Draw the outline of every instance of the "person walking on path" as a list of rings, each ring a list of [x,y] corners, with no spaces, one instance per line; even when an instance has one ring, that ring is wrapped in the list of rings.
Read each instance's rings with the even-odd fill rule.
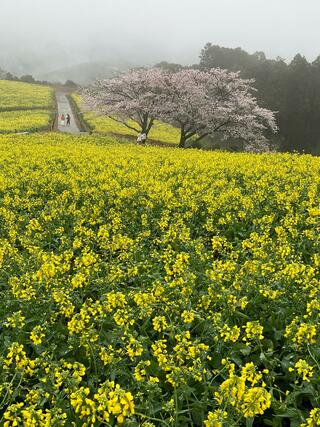
[[[69,113],[66,115],[66,120],[67,126],[70,126],[71,122],[71,117]]]
[[[71,107],[70,102],[67,97],[65,92],[61,91],[56,91],[57,115],[57,131],[70,134],[80,134],[81,130],[76,120],[77,118],[77,113],[72,111]],[[68,115],[71,117],[69,122]]]

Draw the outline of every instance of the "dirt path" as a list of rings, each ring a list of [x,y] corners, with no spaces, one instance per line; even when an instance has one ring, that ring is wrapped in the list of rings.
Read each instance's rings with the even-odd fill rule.
[[[58,113],[58,126],[57,126],[59,131],[72,134],[79,134],[80,130],[77,124],[70,104],[68,98],[67,98],[65,93],[61,91],[57,91],[56,93],[56,97]],[[69,114],[71,118],[70,126],[65,125],[61,125],[61,121],[60,118],[63,113],[66,117],[66,115]]]

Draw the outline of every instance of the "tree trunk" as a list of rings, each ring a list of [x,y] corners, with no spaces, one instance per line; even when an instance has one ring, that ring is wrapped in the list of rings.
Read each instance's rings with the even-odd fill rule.
[[[155,119],[151,118],[150,117],[148,125],[145,132],[148,137],[148,135],[153,125],[154,121],[154,120]]]
[[[185,138],[180,138],[179,147],[180,148],[185,148],[186,141]]]
[[[141,133],[145,133],[147,137],[152,127],[154,122],[154,118],[151,117],[147,114],[143,114],[143,116],[142,120],[140,124],[141,128]]]
[[[181,125],[180,132],[180,137],[179,148],[185,148],[186,142],[186,134],[184,125]]]

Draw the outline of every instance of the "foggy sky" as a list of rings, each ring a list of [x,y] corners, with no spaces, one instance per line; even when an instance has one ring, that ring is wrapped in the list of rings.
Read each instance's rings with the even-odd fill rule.
[[[299,51],[312,61],[320,52],[320,0],[144,0],[0,0],[0,67],[10,69],[16,72],[44,72],[83,62],[124,60],[136,64],[150,64],[162,60],[192,64],[198,61],[199,52],[207,41],[228,47],[241,47],[249,52],[264,51],[268,57],[280,57],[289,60]]]

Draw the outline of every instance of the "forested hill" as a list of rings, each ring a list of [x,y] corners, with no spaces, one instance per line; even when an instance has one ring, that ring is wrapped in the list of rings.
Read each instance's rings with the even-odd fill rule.
[[[201,52],[200,59],[200,68],[220,67],[235,71],[241,70],[241,77],[255,78],[255,86],[258,90],[257,95],[262,106],[277,112],[277,120],[279,128],[280,149],[286,151],[303,151],[318,154],[320,153],[320,56],[310,64],[304,56],[297,54],[289,64],[282,57],[274,60],[268,59],[262,51],[251,55],[240,48],[231,49],[213,45],[208,43]]]

